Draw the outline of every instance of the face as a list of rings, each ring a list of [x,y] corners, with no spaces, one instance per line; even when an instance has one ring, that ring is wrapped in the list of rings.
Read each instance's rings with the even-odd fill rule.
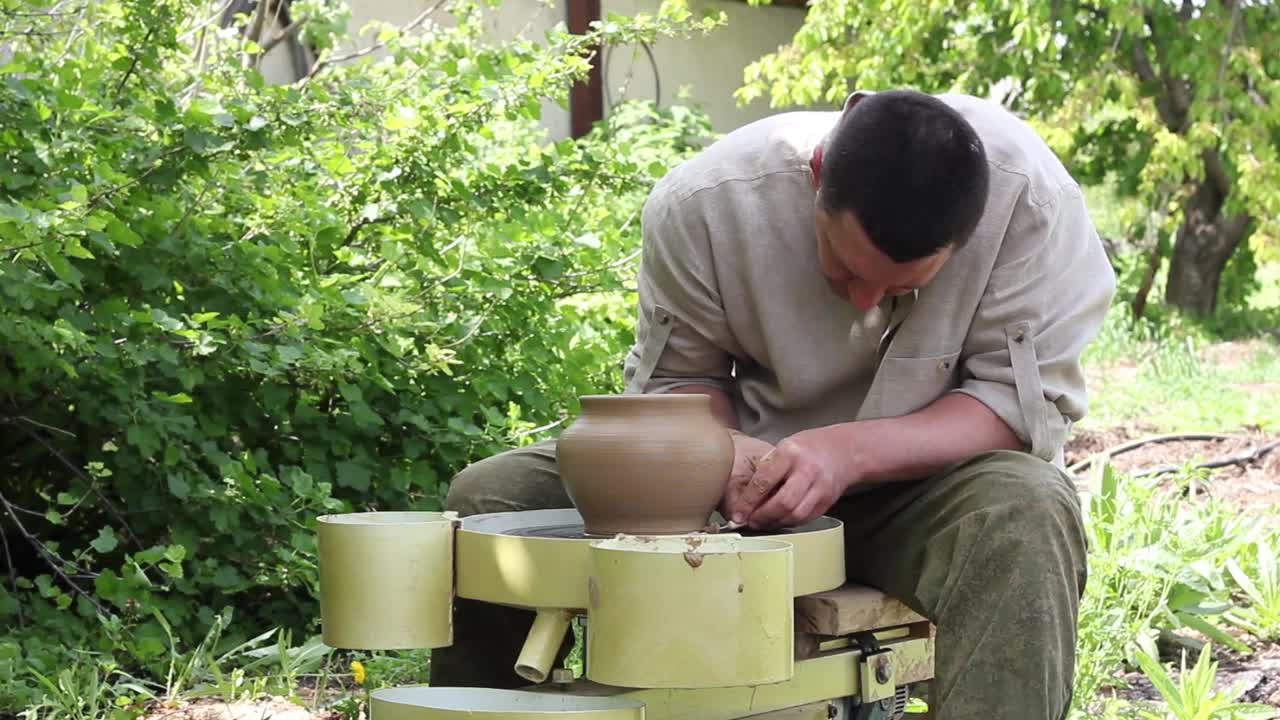
[[[905,295],[924,286],[936,275],[950,255],[950,249],[945,249],[932,256],[906,263],[897,263],[876,248],[851,211],[844,211],[834,215],[827,213],[819,201],[816,205],[815,218],[819,258],[822,271],[833,292],[864,312],[874,308],[887,296]]]

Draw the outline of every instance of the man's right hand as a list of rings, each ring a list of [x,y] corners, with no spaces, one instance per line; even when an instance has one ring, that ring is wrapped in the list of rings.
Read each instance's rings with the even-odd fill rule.
[[[753,476],[757,465],[762,458],[775,450],[773,445],[735,430],[729,430],[734,446],[734,460],[723,498],[719,507],[719,511],[726,521],[733,521],[734,514],[739,513],[744,519],[755,509],[740,502],[743,491]]]

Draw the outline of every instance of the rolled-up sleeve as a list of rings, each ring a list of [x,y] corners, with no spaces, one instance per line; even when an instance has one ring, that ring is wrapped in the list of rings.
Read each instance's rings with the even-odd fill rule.
[[[681,202],[660,182],[644,205],[641,217],[643,245],[637,284],[638,304],[635,340],[624,361],[624,378],[628,393],[660,393],[685,385],[704,384],[731,391],[733,355],[737,348],[730,333],[715,280],[714,263],[707,226],[695,201]]]
[[[1006,422],[1031,453],[1050,462],[1058,461],[1071,426],[1086,415],[1089,401],[1080,355],[1100,330],[1116,290],[1116,279],[1078,187],[1064,184],[1043,205],[1025,201],[1014,211],[1000,252],[964,345],[961,385],[954,391],[976,397]]]

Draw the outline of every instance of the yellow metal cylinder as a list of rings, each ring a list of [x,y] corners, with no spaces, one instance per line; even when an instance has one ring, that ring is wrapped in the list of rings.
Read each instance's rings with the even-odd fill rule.
[[[621,537],[592,543],[586,642],[586,676],[594,682],[625,687],[670,688],[705,688],[768,684],[789,680],[794,673],[793,547],[785,541],[727,535],[693,535],[662,537]]]
[[[645,707],[642,702],[629,698],[580,696],[564,693],[540,693],[517,690],[459,687],[401,687],[375,690],[371,694],[371,720],[460,720],[480,718],[501,718],[505,720],[548,720],[552,718],[575,720],[645,720]]]
[[[454,570],[453,547],[456,518],[453,513],[419,512],[370,512],[322,516],[318,520],[318,546],[323,643],[335,648],[391,650],[446,647],[453,642],[452,606]]]
[[[538,609],[514,668],[518,675],[534,683],[541,683],[546,679],[557,654],[562,645],[572,619],[571,611],[564,609]]]

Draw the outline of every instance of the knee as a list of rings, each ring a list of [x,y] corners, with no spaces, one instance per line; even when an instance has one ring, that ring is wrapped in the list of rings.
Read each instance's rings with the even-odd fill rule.
[[[477,514],[510,510],[510,481],[503,481],[519,471],[521,464],[511,450],[478,461],[464,468],[451,479],[445,501],[445,509],[456,512],[462,517]]]
[[[555,470],[554,453],[539,445],[506,451],[472,463],[454,475],[450,482],[444,501],[445,510],[457,512],[460,517],[486,513],[565,507],[568,501]]]
[[[1071,478],[1058,467],[1030,455],[1014,453],[998,453],[986,459],[971,477],[972,493],[988,520],[986,541],[990,552],[1001,555],[999,561],[1021,566],[1050,564],[1053,570],[1071,575],[1082,592],[1086,575],[1086,537],[1080,500]]]
[[[501,474],[502,456],[498,455],[478,461],[466,467],[452,477],[449,483],[444,503],[445,510],[457,512],[462,517],[491,511],[485,507],[492,503],[492,497],[498,489],[496,479]]]
[[[1083,523],[1079,496],[1069,476],[1061,469],[1036,457],[1023,453],[1001,452],[990,455],[975,471],[972,480],[975,494],[1000,517],[1004,524],[1029,531],[1029,537],[1052,537],[1055,530],[1060,530],[1070,536],[1083,536]]]

